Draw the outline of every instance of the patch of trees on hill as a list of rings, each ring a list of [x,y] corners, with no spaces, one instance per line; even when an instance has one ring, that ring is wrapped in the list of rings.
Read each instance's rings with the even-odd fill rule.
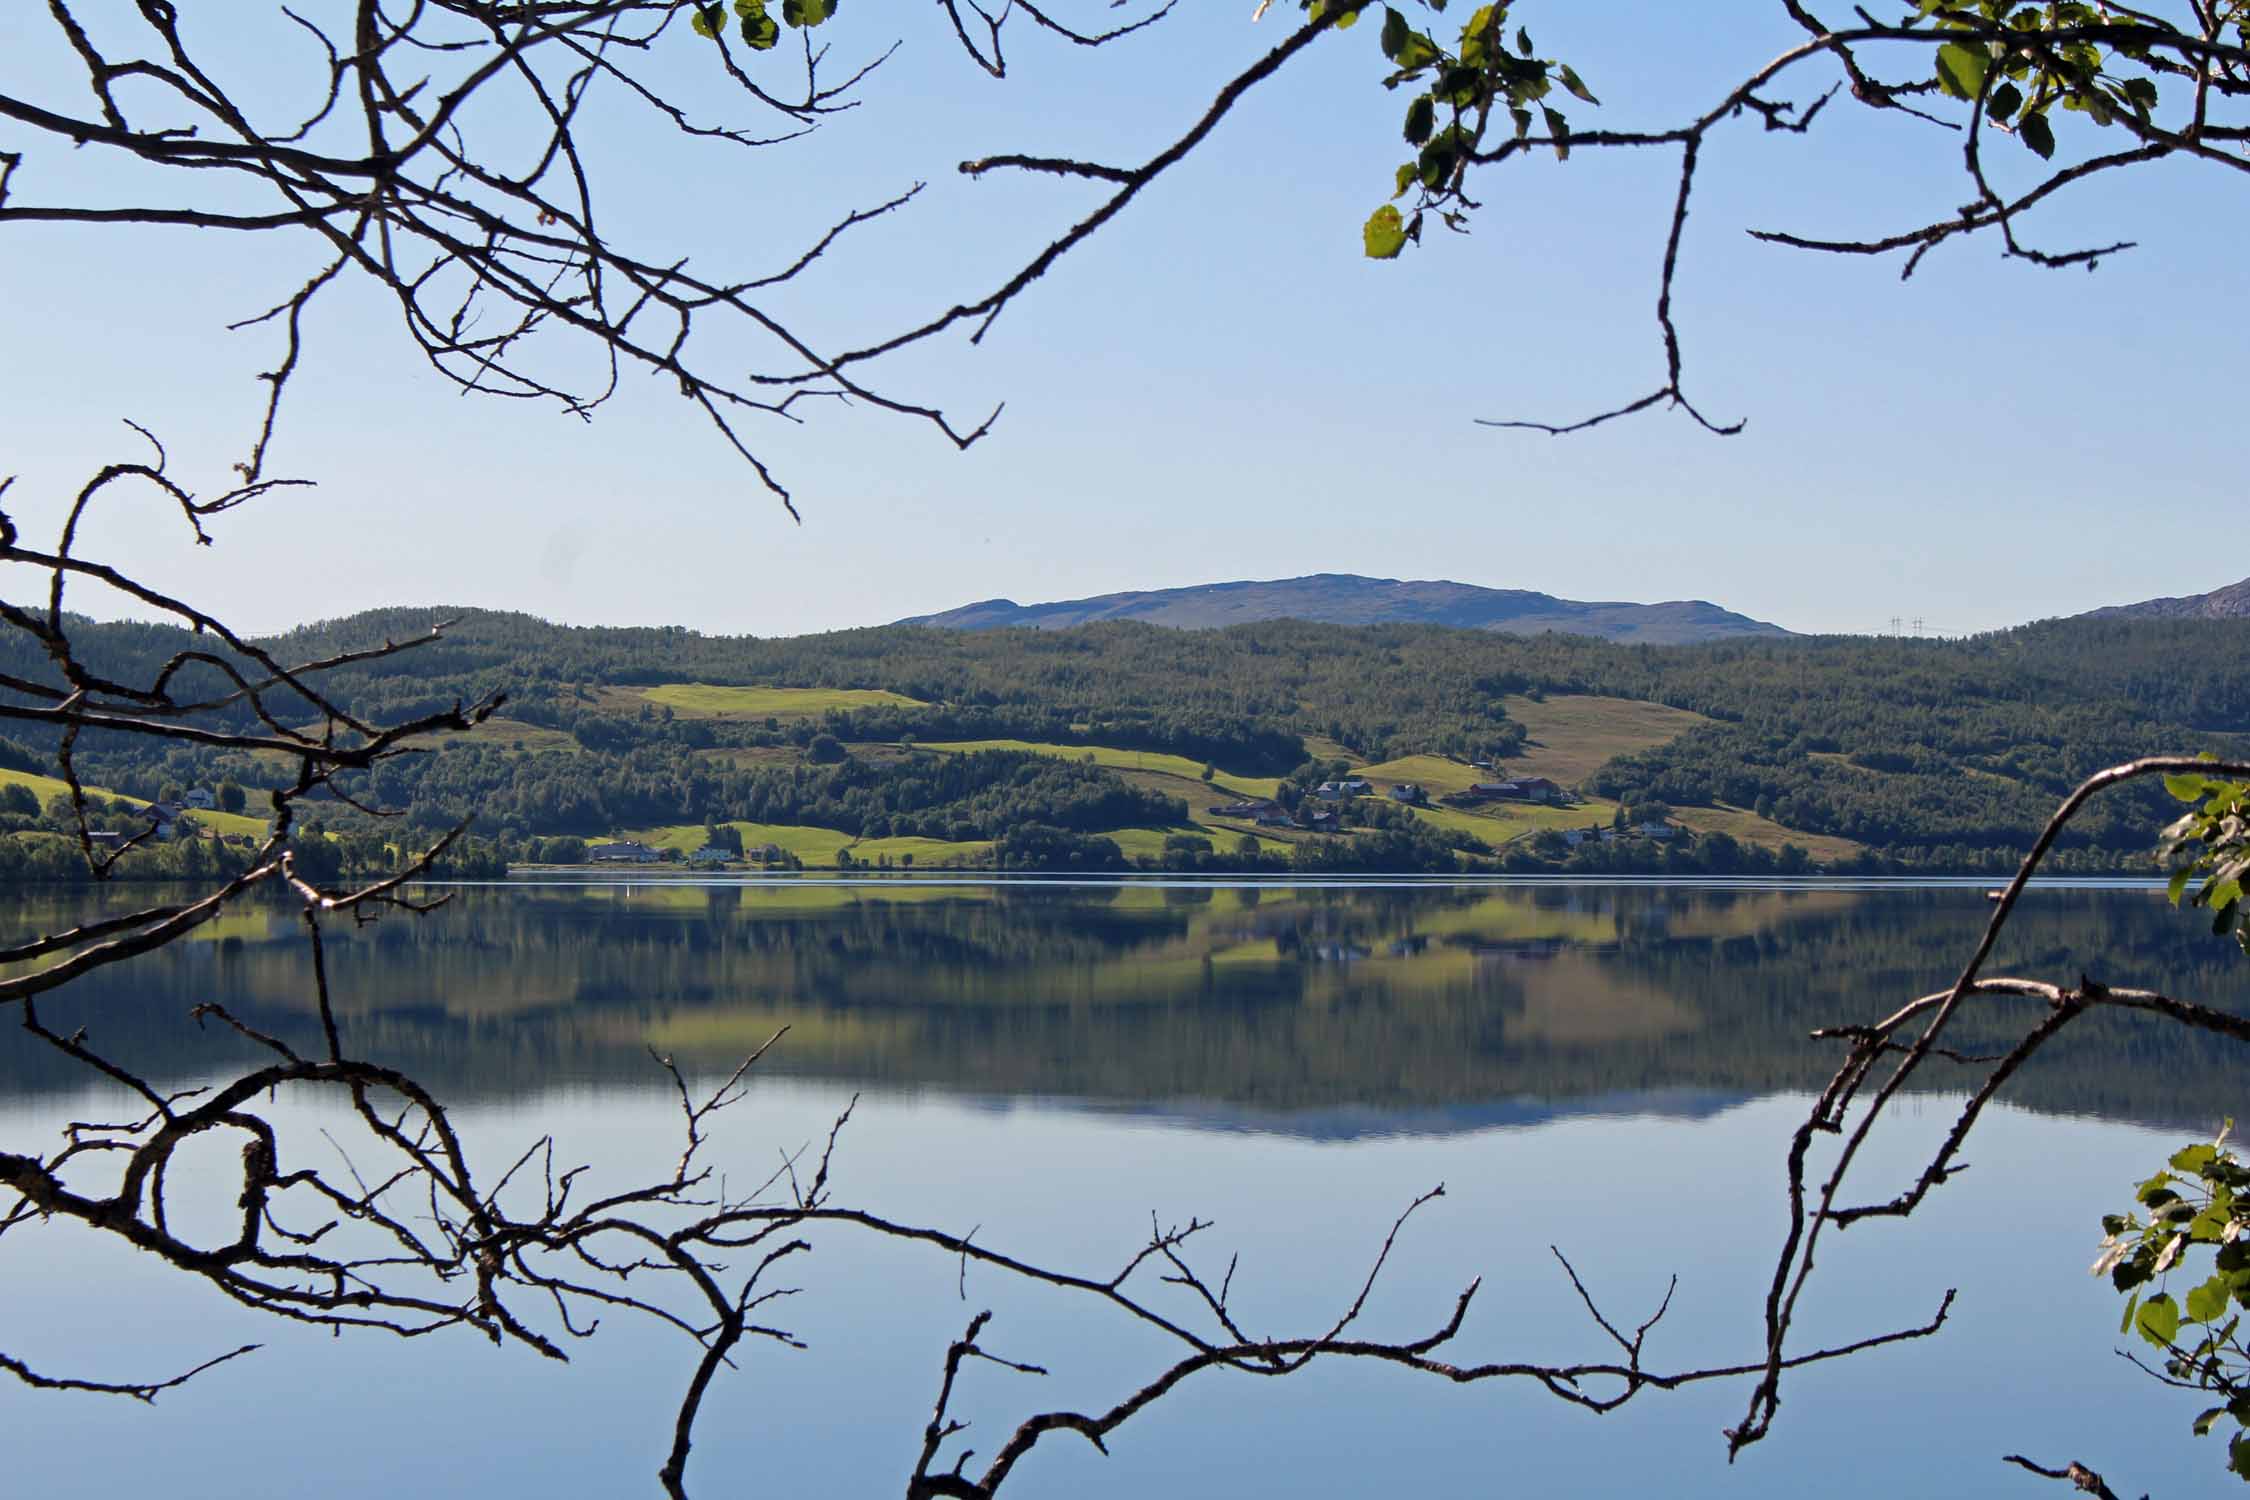
[[[887,764],[849,756],[831,765],[799,764],[741,770],[667,746],[648,746],[610,757],[556,751],[530,755],[472,743],[431,756],[386,761],[374,771],[369,789],[381,803],[407,809],[409,824],[430,832],[474,816],[479,827],[519,837],[710,821],[743,821],[825,827],[863,838],[914,836],[957,841],[996,839],[1030,823],[1076,832],[1177,824],[1187,817],[1184,803],[1139,788],[1098,767],[1023,752],[925,753]]]

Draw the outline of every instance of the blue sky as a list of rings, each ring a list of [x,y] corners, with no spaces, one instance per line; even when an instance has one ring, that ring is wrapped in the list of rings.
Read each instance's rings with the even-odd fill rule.
[[[1898,615],[1953,634],[2234,581],[2250,564],[2203,539],[2242,515],[2237,376],[2246,210],[2223,173],[2173,166],[2087,190],[2033,224],[2048,244],[2138,238],[2093,275],[2004,264],[1983,240],[1941,250],[1904,286],[1894,261],[1848,261],[1756,245],[1745,227],[1876,233],[1941,216],[1965,198],[1953,136],[1839,106],[1806,139],[1737,126],[1707,151],[1677,293],[1691,385],[1707,412],[1750,425],[1724,441],[1660,412],[1563,440],[1476,427],[1476,417],[1574,418],[1661,383],[1651,303],[1674,170],[1669,155],[1520,162],[1482,177],[1473,234],[1436,234],[1391,265],[1362,259],[1357,232],[1403,154],[1370,27],[1330,38],[1010,309],[980,348],[949,336],[890,362],[884,386],[971,420],[1006,400],[995,434],[965,455],[916,422],[858,409],[748,429],[801,500],[795,526],[676,395],[638,375],[592,425],[524,404],[463,400],[418,363],[384,304],[356,287],[321,304],[271,469],[320,481],[228,517],[200,550],[146,498],[104,512],[88,545],[259,630],[400,602],[488,604],[576,623],[665,623],[770,636],[876,622],[1003,594],[1024,601],[1322,570],[1450,579],[1593,599],[1704,598],[1800,630],[1877,631]],[[835,215],[926,179],[924,200],[845,243],[785,306],[831,348],[891,330],[987,289],[1096,200],[1092,185],[959,177],[954,162],[1003,149],[1134,162],[1176,136],[1222,80],[1284,35],[1286,4],[1253,27],[1248,2],[1197,0],[1151,31],[1096,53],[1017,34],[1005,83],[974,70],[929,5],[889,11],[861,0],[828,27],[841,54],[905,43],[854,111],[807,141],[753,156],[678,143],[620,104],[598,135],[614,233],[731,273],[781,265]],[[0,472],[20,475],[8,504],[38,532],[86,473],[138,450],[121,417],[164,435],[181,478],[210,490],[241,451],[273,347],[258,334],[223,334],[318,262],[314,246],[201,233],[7,226],[0,252]],[[1524,2],[1514,13],[1606,101],[1575,122],[1668,125],[1793,40],[1775,5]],[[128,185],[95,151],[63,152],[0,125],[0,150],[28,146],[24,199]],[[200,18],[244,80],[293,54],[260,6]],[[38,14],[0,19],[0,49],[68,79]],[[681,47],[681,87],[716,110],[728,103]]]

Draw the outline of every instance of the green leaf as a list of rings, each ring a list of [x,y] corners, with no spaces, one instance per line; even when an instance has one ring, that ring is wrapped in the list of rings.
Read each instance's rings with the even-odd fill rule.
[[[1368,219],[1363,229],[1364,252],[1368,258],[1382,260],[1394,259],[1404,247],[1407,237],[1402,218],[1396,206],[1386,204],[1375,211]]]
[[[1432,99],[1427,94],[1416,97],[1410,104],[1406,115],[1403,134],[1406,141],[1419,147],[1429,141],[1434,129],[1434,107]]]
[[[1551,107],[1542,106],[1541,111],[1548,130],[1555,139],[1555,151],[1558,161],[1568,161],[1569,148],[1564,138],[1569,133],[1566,118]]]
[[[2136,1290],[2127,1303],[2119,1327],[2120,1335],[2126,1333],[2133,1325],[2139,1305],[2139,1294]]]
[[[1384,20],[1379,39],[1380,49],[1386,58],[1396,59],[1404,48],[1411,33],[1411,29],[1403,15],[1393,8],[1386,7]]]
[[[2024,144],[2043,159],[2051,159],[2055,149],[2055,140],[2051,126],[2044,114],[2029,114],[2019,122],[2018,133]]]
[[[2225,1314],[2231,1297],[2231,1287],[2227,1277],[2216,1276],[2188,1291],[2184,1303],[2187,1320],[2198,1323],[2212,1323]]]
[[[737,0],[737,8],[740,13],[739,30],[745,45],[756,51],[770,50],[777,44],[780,33],[779,24],[765,12],[762,2],[756,4],[754,9],[746,9],[742,0]]]
[[[2177,1336],[2180,1324],[2179,1308],[2169,1295],[2161,1293],[2143,1303],[2136,1319],[2137,1326],[2144,1338],[2157,1347],[2168,1347]]]
[[[698,34],[707,38],[716,39],[719,33],[720,11],[714,6],[707,9],[699,8],[692,13],[690,21],[691,28]]]
[[[2228,1407],[2222,1406],[2208,1409],[2197,1416],[2192,1425],[2193,1435],[2200,1436],[2207,1436],[2219,1418],[2228,1414]]]
[[[782,12],[783,20],[792,28],[806,28],[820,25],[833,14],[834,6],[831,0],[783,0]]]
[[[2021,108],[2023,101],[2022,93],[2013,84],[2003,83],[1992,91],[1987,99],[1986,108],[1988,117],[1997,122],[2003,122],[2009,119]]]
[[[2218,1154],[2216,1148],[2208,1144],[2195,1144],[2182,1149],[2169,1159],[2168,1165],[2173,1171],[2201,1176],[2204,1169],[2216,1161]]]
[[[1974,99],[1981,88],[1990,60],[1989,54],[1980,48],[1954,43],[1947,43],[1939,48],[1936,59],[1937,80],[1947,92],[1960,99]]]
[[[1569,93],[1587,103],[1599,106],[1600,102],[1590,91],[1573,69],[1566,64],[1559,67],[1559,78],[1562,85]]]
[[[2177,800],[2186,803],[2198,802],[2212,784],[2206,777],[2192,773],[2167,774],[2163,779],[2167,792]]]
[[[1393,195],[1394,199],[1404,194],[1407,190],[1418,179],[1418,166],[1414,163],[1405,163],[1398,168],[1396,174],[1396,187]]]

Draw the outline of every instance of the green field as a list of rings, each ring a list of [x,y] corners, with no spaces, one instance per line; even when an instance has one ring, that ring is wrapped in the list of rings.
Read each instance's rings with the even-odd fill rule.
[[[1546,830],[1606,826],[1612,821],[1617,804],[1597,798],[1570,808],[1560,808],[1529,804],[1486,804],[1487,811],[1471,812],[1459,809],[1432,807],[1414,809],[1417,817],[1443,830],[1474,835],[1496,848],[1512,840]]]
[[[983,750],[1011,750],[1080,761],[1091,758],[1095,764],[1114,769],[1155,772],[1184,779],[1203,789],[1208,796],[1213,787],[1237,797],[1268,799],[1278,790],[1281,778],[1245,776],[1219,771],[1208,784],[1201,781],[1202,763],[1186,757],[1160,752],[1119,749],[1111,747],[1052,744],[1006,739],[921,743],[918,748],[941,752],[965,753]]]
[[[855,864],[872,864],[887,854],[896,866],[904,855],[912,854],[917,869],[941,868],[973,863],[989,856],[990,841],[951,842],[912,836],[864,840],[838,830],[804,825],[783,825],[736,821],[728,825],[740,831],[746,851],[771,843],[779,846],[810,867],[836,867],[838,851],[849,850]],[[705,844],[705,825],[698,823],[625,831],[615,836],[690,855]]]
[[[492,718],[474,727],[464,735],[449,737],[453,739],[464,739],[501,748],[537,752],[557,750],[575,751],[580,748],[575,738],[566,731],[506,718]]]
[[[1479,772],[1479,779],[1543,776],[1571,788],[1613,757],[1659,746],[1697,726],[1711,722],[1702,715],[1650,702],[1588,695],[1551,695],[1540,701],[1513,695],[1503,701],[1508,716],[1523,726],[1528,737],[1525,754],[1506,760],[1498,776]]]
[[[1352,775],[1377,783],[1377,793],[1384,793],[1391,784],[1418,783],[1434,796],[1466,791],[1475,782],[1502,779],[1495,772],[1475,768],[1463,762],[1433,755],[1415,755],[1359,767]]]
[[[1699,833],[1724,832],[1746,844],[1778,850],[1785,842],[1804,848],[1813,860],[1826,864],[1848,859],[1865,852],[1861,844],[1839,837],[1795,831],[1749,810],[1723,805],[1708,807],[1675,807],[1672,821]]]
[[[1166,838],[1183,834],[1208,839],[1216,853],[1231,854],[1242,833],[1251,830],[1233,828],[1217,823],[1199,823],[1183,827],[1163,828],[1136,828],[1107,831],[1093,836],[1113,839],[1128,859],[1144,858],[1153,862],[1162,860]],[[1262,852],[1287,854],[1292,846],[1286,842],[1260,837]]]
[[[219,833],[263,837],[267,827],[265,819],[210,810],[191,810],[192,818],[207,830]],[[21,785],[29,788],[44,806],[49,799],[57,795],[68,795],[68,784],[59,778],[18,771],[0,769],[0,786]],[[88,795],[112,798],[118,795],[106,788],[88,785],[83,788]],[[98,825],[101,820],[98,815],[95,820]]]
[[[729,718],[806,718],[832,711],[886,706],[921,707],[920,701],[884,690],[864,689],[755,687],[682,683],[660,685],[642,690],[639,697],[646,702],[673,709],[675,713],[698,717]]]

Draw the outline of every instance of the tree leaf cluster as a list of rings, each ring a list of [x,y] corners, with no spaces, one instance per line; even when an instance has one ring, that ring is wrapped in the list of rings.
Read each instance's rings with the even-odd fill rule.
[[[2231,1424],[2227,1466],[2239,1477],[2250,1482],[2250,1348],[2240,1338],[2243,1310],[2250,1307],[2250,1172],[2227,1145],[2232,1124],[2212,1142],[2187,1145],[2135,1190],[2133,1209],[2103,1216],[2104,1237],[2091,1273],[2108,1276],[2116,1290],[2128,1294],[2119,1332],[2135,1334],[2159,1354],[2166,1382],[2216,1396],[2220,1403],[2202,1410],[2192,1421],[2194,1435],[2209,1435],[2222,1421]],[[2175,1297],[2174,1278],[2194,1282]]]

